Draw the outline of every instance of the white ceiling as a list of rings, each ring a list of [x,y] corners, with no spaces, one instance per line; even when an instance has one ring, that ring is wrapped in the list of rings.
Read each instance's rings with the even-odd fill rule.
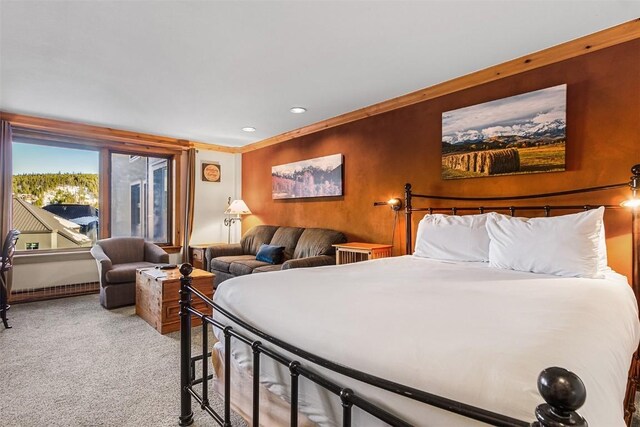
[[[162,1],[52,1],[0,0],[0,110],[74,121],[224,145],[241,146],[447,80],[640,17],[640,1],[531,0],[509,1],[196,1],[184,0]],[[288,108],[301,105],[309,108],[306,114],[291,115]],[[254,134],[240,131],[246,125],[258,128]]]

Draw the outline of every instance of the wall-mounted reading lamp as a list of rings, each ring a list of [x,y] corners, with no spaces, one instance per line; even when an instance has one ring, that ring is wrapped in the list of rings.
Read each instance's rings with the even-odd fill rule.
[[[403,204],[401,199],[397,198],[392,198],[385,202],[375,202],[374,201],[373,206],[379,206],[386,205],[390,206],[393,211],[399,211],[402,207]]]
[[[632,197],[622,202],[620,206],[631,208],[636,208],[640,207],[640,200],[637,195],[638,188],[640,184],[640,164],[632,166],[631,171],[633,175],[630,178],[629,186],[630,186],[632,193]]]

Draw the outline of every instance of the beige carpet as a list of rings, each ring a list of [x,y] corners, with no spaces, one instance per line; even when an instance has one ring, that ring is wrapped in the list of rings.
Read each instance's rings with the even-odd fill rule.
[[[176,426],[179,414],[179,332],[163,336],[136,315],[134,306],[109,311],[100,307],[97,294],[79,297],[25,304],[14,305],[9,312],[12,329],[6,330],[0,326],[0,379],[2,386],[0,397],[0,426]],[[195,426],[217,425],[194,404]],[[233,425],[245,425],[236,418]]]

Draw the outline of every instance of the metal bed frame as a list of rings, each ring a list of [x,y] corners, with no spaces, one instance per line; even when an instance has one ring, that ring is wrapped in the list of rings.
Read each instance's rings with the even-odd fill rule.
[[[339,398],[343,409],[342,426],[350,427],[352,422],[352,410],[354,406],[393,426],[411,426],[400,415],[392,413],[392,409],[371,402],[355,391],[323,376],[314,369],[313,364],[375,387],[469,418],[497,426],[542,427],[587,426],[586,420],[576,412],[586,400],[586,391],[582,382],[575,374],[563,368],[553,367],[542,370],[536,386],[546,403],[539,405],[534,411],[537,421],[531,422],[517,419],[403,385],[336,363],[308,352],[267,333],[242,320],[214,302],[192,286],[190,277],[193,267],[189,264],[183,264],[180,269],[182,275],[180,295],[181,341],[181,412],[178,425],[185,426],[193,423],[192,399],[221,426],[231,427],[231,346],[236,340],[253,349],[252,387],[253,391],[252,427],[260,426],[260,357],[268,357],[289,368],[291,383],[290,410],[290,426],[298,426],[298,396],[300,376],[324,388]],[[449,197],[413,194],[411,184],[405,184],[406,252],[411,254],[412,213],[417,211],[458,213],[467,212],[507,211],[513,216],[517,210],[542,210],[547,217],[552,210],[587,210],[597,206],[585,205],[499,206],[414,208],[413,198],[475,202],[535,199],[614,189],[629,185],[629,183],[561,192],[512,197],[482,198]],[[209,404],[209,381],[214,378],[209,372],[207,360],[210,356],[208,334],[209,325],[224,332],[224,411],[220,414]],[[629,426],[635,409],[634,398],[640,374],[640,361],[637,351],[633,357],[625,399],[625,420]],[[640,295],[638,277],[639,255],[637,247],[640,228],[639,212],[636,208],[632,214],[633,264],[633,289],[637,299]],[[192,315],[202,320],[202,353],[193,357],[191,353],[191,321]],[[221,314],[246,332],[238,332],[231,326],[195,309],[191,303],[194,295],[215,311]],[[635,165],[632,180],[634,186],[640,176],[640,165]],[[201,378],[196,378],[196,363],[201,363]],[[612,210],[618,205],[605,205]]]

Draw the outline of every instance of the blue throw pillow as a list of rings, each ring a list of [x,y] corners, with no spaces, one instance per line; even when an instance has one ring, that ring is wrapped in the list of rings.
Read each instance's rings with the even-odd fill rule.
[[[256,260],[272,264],[279,264],[283,262],[284,256],[284,251],[285,247],[273,245],[262,244],[258,251],[256,255]]]

